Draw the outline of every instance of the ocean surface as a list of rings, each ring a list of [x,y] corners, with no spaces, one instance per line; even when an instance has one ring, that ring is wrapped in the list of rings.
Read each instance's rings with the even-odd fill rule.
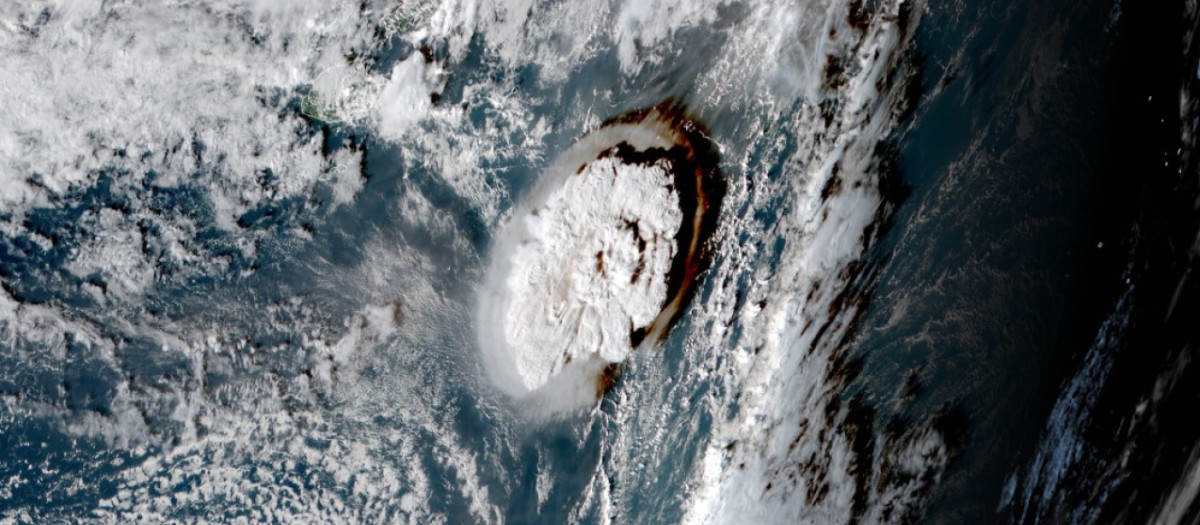
[[[0,4],[0,523],[1200,523],[1199,318],[1200,160],[1194,156],[1200,115],[1200,5],[1193,1],[1138,5],[1112,1],[662,0],[36,1]],[[719,180],[714,231],[705,231],[699,265],[666,329],[643,340],[633,325],[546,322],[552,332],[523,340],[564,341],[565,350],[527,352],[499,340],[514,329],[489,301],[498,288],[537,303],[542,289],[506,275],[510,238],[556,190],[563,163],[603,140],[635,142],[652,128],[637,119],[651,108],[671,108],[672,123],[713,151],[697,160]],[[572,398],[521,367],[558,371],[591,351],[605,373]],[[671,274],[646,299],[624,289],[602,306],[654,314]],[[575,261],[570,238],[549,236],[520,260]],[[639,200],[619,220],[682,221]],[[608,289],[574,287],[556,299],[601,302]],[[654,194],[687,212],[688,196],[667,183]],[[607,236],[609,225],[587,214],[568,227]],[[633,201],[615,192],[589,210]],[[599,338],[605,351],[567,344]],[[594,275],[608,275],[598,252]]]

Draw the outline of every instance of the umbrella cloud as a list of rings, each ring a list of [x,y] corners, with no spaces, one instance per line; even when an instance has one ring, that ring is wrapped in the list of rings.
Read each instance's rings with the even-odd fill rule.
[[[714,231],[724,186],[717,172],[716,156],[700,125],[677,105],[668,103],[648,110],[635,111],[609,121],[573,145],[550,168],[496,238],[488,280],[480,299],[480,344],[490,376],[499,388],[518,398],[540,391],[554,395],[536,395],[559,410],[588,404],[604,394],[618,377],[622,363],[638,348],[663,338],[680,314],[708,260],[706,240]]]

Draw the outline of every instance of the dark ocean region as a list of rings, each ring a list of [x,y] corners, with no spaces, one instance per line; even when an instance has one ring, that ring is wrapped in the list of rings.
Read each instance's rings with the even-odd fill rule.
[[[967,446],[948,474],[926,519],[935,522],[985,521],[1082,523],[1191,522],[1199,511],[1194,498],[1169,500],[1168,495],[1191,484],[1190,458],[1200,439],[1200,429],[1187,400],[1195,397],[1191,349],[1195,344],[1195,284],[1189,282],[1197,226],[1197,186],[1188,119],[1195,119],[1195,43],[1186,39],[1197,20],[1176,5],[1135,6],[1119,3],[982,5],[975,9],[932,9],[922,26],[921,53],[924,91],[914,119],[900,140],[903,178],[913,192],[896,217],[896,228],[877,252],[887,261],[858,347],[864,358],[863,383],[901,418],[953,404],[968,412]]]

